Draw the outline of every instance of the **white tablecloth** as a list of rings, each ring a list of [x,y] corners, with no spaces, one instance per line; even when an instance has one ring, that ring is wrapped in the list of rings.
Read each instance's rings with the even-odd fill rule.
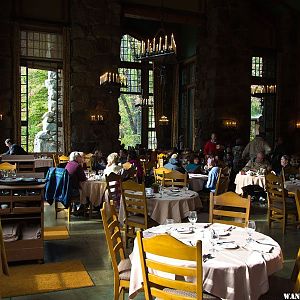
[[[167,218],[171,218],[175,220],[175,222],[181,222],[184,218],[188,217],[188,212],[202,207],[202,203],[197,193],[193,191],[181,191],[176,195],[171,193],[169,188],[164,190],[163,197],[160,197],[160,194],[154,194],[154,198],[147,198],[148,212],[149,216],[154,220],[160,224],[164,224]],[[122,200],[120,204],[119,217],[119,221],[123,224],[125,216],[123,202]]]
[[[293,181],[285,181],[285,188],[290,192],[296,193],[298,189],[300,192],[300,180],[295,180]]]
[[[208,179],[208,175],[198,174],[189,174],[189,188],[194,191],[197,192],[203,190],[203,187]]]
[[[235,181],[236,187],[235,192],[238,194],[243,194],[243,192],[242,188],[249,185],[258,185],[263,188],[265,188],[265,177],[263,176],[259,176],[243,175],[239,173],[236,176]]]
[[[85,204],[86,203],[86,199],[89,198],[90,202],[95,206],[100,206],[103,201],[104,193],[105,195],[106,186],[106,182],[98,180],[89,179],[88,181],[83,182],[82,181],[80,198],[81,204]]]
[[[217,251],[214,258],[210,259],[203,263],[203,284],[204,290],[213,294],[223,299],[238,300],[256,300],[269,289],[268,276],[281,269],[283,262],[283,258],[280,246],[274,240],[267,236],[256,232],[253,235],[254,240],[264,243],[274,245],[271,253],[265,252],[259,252],[272,248],[272,246],[262,245],[256,242],[252,242],[246,246],[246,239],[248,236],[245,229],[236,227],[230,232],[230,236],[221,236],[220,241],[234,241],[240,247],[237,249],[223,249],[222,246],[217,246]],[[197,240],[202,240],[203,254],[210,253],[212,246],[209,240],[210,234],[210,228],[204,229],[204,224],[197,223],[195,233],[185,234],[180,234],[176,230],[172,230],[170,234],[189,245]],[[135,239],[133,251],[130,256],[132,265],[131,272],[129,294],[131,299],[135,297],[137,293],[142,287],[143,278],[140,263],[140,258],[137,244]],[[227,230],[229,225],[215,224],[210,227],[223,232]],[[187,266],[186,261],[174,260],[167,261],[165,257],[163,261],[178,265]],[[179,226],[190,227],[190,224],[174,224],[173,229]],[[162,227],[163,229],[171,225],[162,225],[154,228],[155,229]],[[145,236],[149,235],[150,229],[143,232]]]

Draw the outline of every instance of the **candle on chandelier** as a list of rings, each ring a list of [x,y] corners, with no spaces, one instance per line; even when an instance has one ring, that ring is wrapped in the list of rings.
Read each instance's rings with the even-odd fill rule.
[[[160,37],[159,40],[159,51],[161,51],[162,47],[161,49],[162,41],[162,37]]]
[[[165,35],[165,45],[164,49],[167,50],[167,35]]]

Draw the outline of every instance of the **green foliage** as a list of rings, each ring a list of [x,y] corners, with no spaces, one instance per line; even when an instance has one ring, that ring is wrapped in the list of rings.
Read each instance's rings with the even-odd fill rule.
[[[259,98],[253,97],[251,97],[251,119],[255,118],[259,118],[262,114],[263,110]]]
[[[28,151],[33,153],[34,147],[34,140],[35,136],[38,132],[42,130],[42,117],[44,113],[48,111],[47,105],[48,105],[47,99],[48,93],[47,89],[45,86],[45,81],[48,77],[48,71],[44,70],[36,69],[28,69],[28,99],[29,97],[28,103],[28,130],[29,134],[28,141]]]

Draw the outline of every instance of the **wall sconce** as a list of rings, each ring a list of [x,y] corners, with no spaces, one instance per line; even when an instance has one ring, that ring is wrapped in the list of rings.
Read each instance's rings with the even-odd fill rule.
[[[3,114],[0,114],[0,121],[4,120],[3,119]]]
[[[236,128],[237,126],[237,122],[235,120],[231,120],[227,119],[229,120],[225,119],[227,120],[223,120],[223,126],[227,128]]]
[[[104,122],[104,118],[102,114],[97,114],[99,115],[91,115],[90,118],[91,122],[95,122],[103,124],[102,123]]]
[[[165,126],[169,124],[169,122],[168,118],[164,115],[162,115],[159,120],[158,122],[160,124],[158,125]]]
[[[296,121],[296,128],[299,129],[300,129],[300,121]]]

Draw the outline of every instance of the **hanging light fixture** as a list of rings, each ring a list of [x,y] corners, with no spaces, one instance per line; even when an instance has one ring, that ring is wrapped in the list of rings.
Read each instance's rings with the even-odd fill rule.
[[[153,38],[144,40],[141,43],[140,53],[139,53],[137,58],[140,60],[154,60],[163,57],[168,56],[172,56],[176,55],[177,51],[175,39],[173,33],[167,34],[164,26],[163,17],[163,0],[161,0],[161,27],[156,33]]]
[[[113,86],[126,87],[127,85],[127,80],[126,76],[122,75],[117,74],[119,73],[109,72],[107,72],[100,76],[100,86],[108,85]]]
[[[167,117],[168,116],[162,115],[159,120],[158,123],[159,121],[159,125],[163,125],[162,126],[170,124],[169,123],[169,121]]]
[[[176,45],[173,32],[169,37],[166,33],[165,35],[165,30],[161,28],[157,33],[153,39],[148,39],[147,42],[143,41],[141,43],[141,50],[138,59],[142,60],[145,59],[152,60],[163,56],[176,55],[177,52]]]

